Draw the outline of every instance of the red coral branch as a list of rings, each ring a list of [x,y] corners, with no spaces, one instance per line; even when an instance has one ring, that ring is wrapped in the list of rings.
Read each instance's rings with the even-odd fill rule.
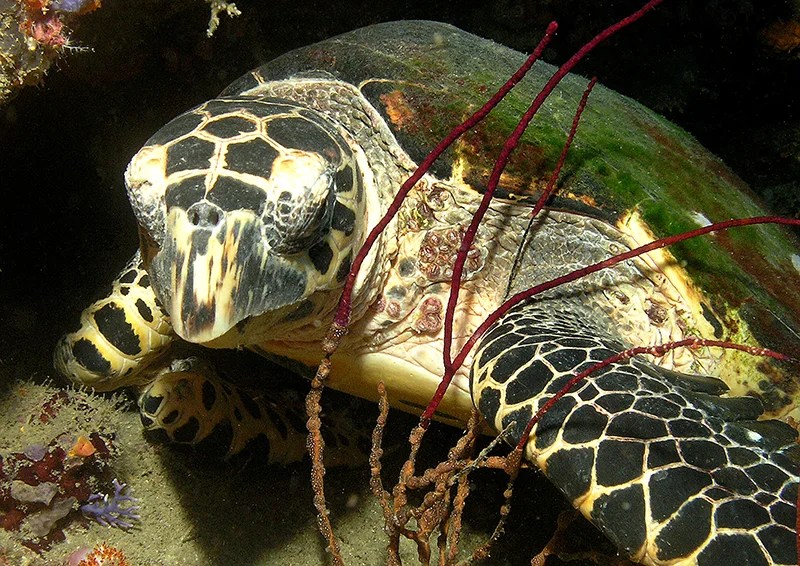
[[[660,4],[664,0],[652,0],[639,10],[603,30],[581,48],[553,74],[531,104],[512,133],[506,140],[490,176],[483,198],[463,238],[453,270],[451,292],[444,323],[445,338],[444,343],[444,375],[433,397],[421,418],[421,425],[426,428],[455,374],[465,358],[459,355],[456,360],[452,360],[450,353],[451,348],[453,315],[464,264],[466,260],[466,255],[474,240],[477,229],[485,214],[512,152],[517,146],[521,137],[538,110],[562,79],[596,46],[624,27],[635,22],[648,12]],[[579,107],[578,117],[583,109]]]

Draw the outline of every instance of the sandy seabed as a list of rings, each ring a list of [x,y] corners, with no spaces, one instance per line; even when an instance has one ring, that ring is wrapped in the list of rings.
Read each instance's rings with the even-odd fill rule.
[[[102,396],[69,389],[69,401],[45,424],[36,418],[58,389],[48,385],[5,379],[0,395],[0,453],[5,458],[35,444],[45,444],[59,435],[85,436],[97,431],[113,437],[114,455],[105,474],[127,484],[139,503],[141,520],[128,531],[84,520],[77,511],[61,522],[66,539],[39,555],[22,546],[20,533],[0,530],[0,564],[61,565],[77,549],[104,543],[123,551],[129,565],[300,565],[329,563],[323,540],[317,531],[307,461],[287,467],[252,463],[245,458],[227,462],[205,458],[169,445],[152,443],[144,436],[138,414],[131,404],[118,396]],[[384,519],[378,502],[368,489],[369,473],[366,460],[351,469],[333,468],[326,474],[326,494],[345,564],[374,565],[386,563]],[[556,492],[542,481],[538,473],[524,471],[517,487],[508,532],[492,555],[491,564],[527,564],[553,532],[555,514],[565,505]],[[493,532],[506,477],[496,472],[482,471],[473,475],[473,493],[467,507],[461,547],[464,556]],[[386,448],[384,483],[394,480],[405,453],[402,438],[416,421],[408,415],[391,413],[389,425],[404,430]],[[456,431],[441,427],[429,432],[430,458],[440,457],[456,438]],[[410,542],[403,541],[404,563],[417,563],[416,550]],[[378,409],[365,403],[366,416],[371,419]]]

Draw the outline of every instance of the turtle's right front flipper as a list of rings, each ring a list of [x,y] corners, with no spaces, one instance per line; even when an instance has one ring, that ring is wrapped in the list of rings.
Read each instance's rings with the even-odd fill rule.
[[[140,253],[138,251],[113,282],[111,292],[105,297],[95,302],[82,312],[79,329],[62,337],[56,348],[54,362],[58,371],[75,383],[103,391],[142,382],[141,370],[167,350],[174,337],[169,319],[160,306],[150,285],[149,277],[142,264]]]
[[[616,363],[600,370],[568,392],[537,422],[526,446],[526,458],[537,464],[582,512],[633,560],[655,565],[698,564],[705,566],[797,564],[796,509],[800,456],[796,430],[780,421],[758,420],[763,409],[759,400],[749,397],[725,397],[726,384],[709,376],[686,376],[653,364],[649,359],[636,357],[628,363]],[[471,384],[474,402],[488,422],[498,430],[509,428],[509,441],[516,445],[532,416],[576,374],[626,349],[581,309],[581,302],[537,300],[510,310],[484,334],[477,346]]]

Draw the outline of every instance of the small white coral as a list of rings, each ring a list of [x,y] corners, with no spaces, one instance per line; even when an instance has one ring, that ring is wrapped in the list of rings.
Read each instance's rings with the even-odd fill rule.
[[[229,17],[232,17],[241,15],[241,11],[236,7],[234,3],[230,3],[225,0],[205,0],[210,4],[211,10],[211,14],[207,31],[207,36],[211,37],[218,27],[220,21],[219,14],[222,12],[226,13]]]

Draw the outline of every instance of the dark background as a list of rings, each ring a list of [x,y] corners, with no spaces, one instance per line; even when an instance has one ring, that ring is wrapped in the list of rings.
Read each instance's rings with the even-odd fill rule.
[[[122,175],[128,160],[150,135],[173,116],[214,95],[244,72],[290,49],[372,23],[400,19],[433,19],[447,22],[529,53],[550,20],[557,19],[561,28],[544,59],[561,63],[598,31],[642,5],[644,1],[466,1],[344,2],[238,0],[242,16],[231,19],[224,15],[214,38],[204,36],[210,9],[201,0],[116,2],[107,0],[101,9],[76,21],[72,41],[93,51],[70,54],[58,61],[40,86],[26,88],[0,111],[0,364],[18,377],[51,375],[50,356],[57,337],[74,325],[81,309],[102,293],[137,245],[134,222],[125,198]],[[793,83],[800,79],[800,50],[778,50],[763,38],[765,28],[789,20],[800,8],[792,1],[728,1],[666,0],[663,5],[601,47],[579,66],[580,74],[598,76],[601,82],[639,100],[682,125],[731,166],[781,214],[797,216],[800,179],[800,109]]]

